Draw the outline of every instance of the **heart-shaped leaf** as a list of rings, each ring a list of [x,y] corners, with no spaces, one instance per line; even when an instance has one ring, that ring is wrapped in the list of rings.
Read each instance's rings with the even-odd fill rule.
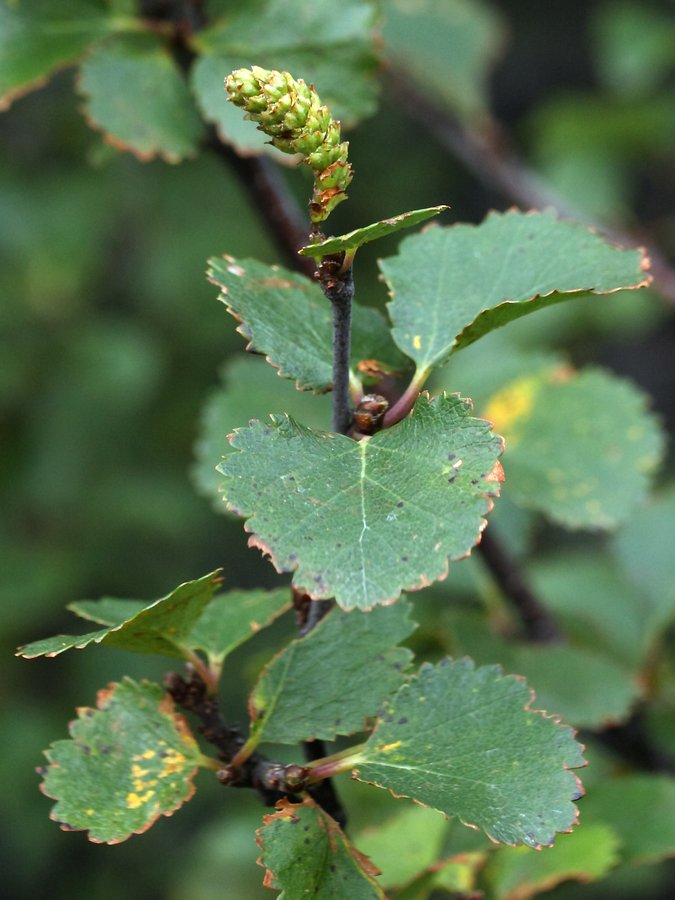
[[[79,87],[86,98],[86,112],[92,125],[103,131],[107,140],[119,149],[129,150],[142,160],[149,160],[159,156],[172,163],[196,155],[203,125],[191,98],[189,90],[168,49],[158,36],[146,33],[120,35],[94,49],[82,66]]]
[[[489,423],[471,417],[471,403],[456,396],[443,395],[431,400],[423,394],[408,418],[360,443],[338,434],[311,431],[287,417],[272,417],[268,423],[256,422],[235,432],[230,442],[239,453],[231,454],[218,468],[225,475],[224,496],[231,509],[250,519],[246,526],[253,534],[249,542],[267,552],[278,571],[295,571],[294,585],[315,598],[335,598],[341,607],[368,609],[377,604],[395,601],[403,590],[415,590],[447,575],[448,561],[463,558],[478,541],[492,500],[499,490],[501,438],[491,433]]]
[[[3,2],[0,6],[0,110],[6,109],[15,99],[41,86],[55,70],[78,60],[90,44],[125,25],[124,21],[110,15],[104,4],[93,3],[89,0],[71,0],[67,4],[54,3],[49,0],[31,0],[30,4]]]
[[[484,409],[485,415],[504,435],[508,449],[504,462],[508,477],[508,491],[515,501],[542,512],[555,521],[568,527],[614,528],[628,517],[645,497],[649,480],[663,453],[664,439],[657,420],[647,409],[648,398],[629,382],[600,370],[588,370],[578,373],[563,369],[544,371],[515,381],[494,396]]]

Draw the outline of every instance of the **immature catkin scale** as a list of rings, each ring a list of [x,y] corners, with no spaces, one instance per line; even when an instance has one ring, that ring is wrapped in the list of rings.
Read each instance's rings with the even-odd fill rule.
[[[348,143],[341,141],[340,125],[321,102],[313,86],[309,86],[301,79],[296,80],[288,73],[254,67],[235,70],[224,80],[229,100],[244,110],[248,119],[256,122],[259,129],[272,138],[271,143],[282,152],[302,155],[306,164],[314,171],[315,177],[313,193],[310,203],[310,216],[313,223],[323,222],[335,207],[346,198],[346,189],[353,177],[352,168],[348,161]]]

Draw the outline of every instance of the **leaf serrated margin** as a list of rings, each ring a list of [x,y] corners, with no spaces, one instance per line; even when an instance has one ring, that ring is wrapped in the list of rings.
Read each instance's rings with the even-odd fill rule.
[[[178,739],[184,747],[190,747],[206,763],[207,759],[200,754],[198,745],[186,717],[182,713],[176,712],[173,699],[158,686],[147,680],[138,683],[125,676],[121,682],[112,682],[97,692],[96,707],[76,707],[77,718],[68,723],[69,740],[55,741],[45,753],[48,762],[46,766],[37,767],[36,771],[43,779],[39,786],[40,791],[48,798],[57,801],[48,816],[64,831],[88,831],[87,838],[91,843],[113,845],[121,843],[133,835],[145,833],[162,816],[170,817],[187,802],[191,799],[195,792],[194,778],[200,766],[197,760],[191,771],[183,773],[187,790],[175,803],[172,808],[162,809],[155,802],[155,809],[139,827],[130,829],[127,833],[119,836],[106,838],[92,834],[94,821],[91,827],[72,824],[59,817],[58,806],[65,798],[55,791],[48,790],[46,781],[51,771],[61,768],[61,764],[51,758],[57,746],[69,743],[78,745],[78,726],[84,721],[105,713],[119,688],[140,687],[157,688],[157,711],[170,720]],[[94,811],[86,811],[93,815]]]
[[[570,774],[577,788],[570,793],[569,802],[573,804],[584,796],[585,790],[579,776],[571,770],[586,766],[589,762],[582,756],[586,746],[575,740],[578,731],[563,722],[559,715],[532,708],[536,695],[523,676],[515,674],[506,674],[500,663],[476,668],[474,661],[467,656],[455,661],[446,656],[435,666],[430,663],[423,663],[417,674],[413,675],[386,704],[352,770],[352,778],[388,791],[395,799],[408,799],[420,806],[434,809],[447,818],[455,817],[470,829],[484,832],[493,843],[514,846],[523,844],[537,850],[552,846],[557,833],[570,833],[579,822],[579,809],[574,805],[574,817],[566,828],[556,828],[548,841],[536,840],[533,835],[527,833],[521,841],[508,841],[491,833],[490,829],[470,821],[458,811],[446,812],[438,807],[405,793],[396,793],[392,788],[373,779],[360,778],[359,764],[368,764],[368,745],[374,743],[381,723],[389,724],[394,713],[396,701],[401,695],[416,689],[423,677],[439,668],[457,664],[474,672],[494,673],[500,681],[519,682],[529,694],[529,698],[522,708],[525,713],[540,717],[567,732],[574,743],[576,758],[562,760],[562,770]],[[396,744],[387,744],[377,749],[381,752],[396,748]]]

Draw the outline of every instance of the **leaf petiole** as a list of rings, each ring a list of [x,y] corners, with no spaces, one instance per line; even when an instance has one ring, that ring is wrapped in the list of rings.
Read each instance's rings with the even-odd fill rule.
[[[356,746],[352,746],[307,764],[305,768],[310,769],[307,783],[311,785],[349,770],[361,761],[366,747],[366,742]]]
[[[386,413],[384,417],[383,426],[385,428],[392,426],[404,418],[412,408],[424,385],[433,367],[429,366],[417,370],[410,383],[399,399],[390,408]]]

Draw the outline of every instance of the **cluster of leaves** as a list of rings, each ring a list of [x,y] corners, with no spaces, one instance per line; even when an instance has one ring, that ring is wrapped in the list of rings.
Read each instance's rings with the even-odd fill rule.
[[[262,671],[250,697],[250,734],[239,756],[245,760],[261,743],[290,743],[367,733],[367,740],[315,764],[318,777],[349,769],[355,778],[412,798],[482,829],[492,840],[540,848],[575,822],[579,783],[568,770],[585,764],[572,730],[532,709],[528,685],[490,665],[477,669],[469,659],[426,666],[409,676],[410,651],[395,646],[412,632],[407,601],[386,608],[400,593],[446,576],[448,559],[465,557],[478,539],[500,480],[501,441],[465,400],[443,393],[433,399],[421,394],[410,416],[365,442],[307,428],[285,414],[236,430],[221,471],[227,477],[221,488],[231,508],[251,517],[252,542],[264,547],[278,569],[295,570],[296,588],[317,598],[332,597],[352,615],[335,610],[305,637],[294,641]],[[404,241],[399,255],[381,264],[391,295],[392,330],[371,311],[369,328],[356,329],[353,379],[359,379],[361,353],[373,372],[400,366],[418,384],[453,354],[499,326],[546,305],[644,284],[642,254],[611,247],[591,232],[546,214],[490,216],[480,228],[434,228]],[[93,840],[115,842],[148,827],[161,814],[171,814],[190,794],[195,767],[220,765],[203,755],[156,685],[125,682],[102,693],[96,711],[82,711],[67,740],[49,750],[44,791],[59,800],[52,815],[67,829],[87,829]],[[23,656],[51,655],[97,643],[185,658],[213,689],[227,653],[290,606],[290,592],[214,595],[217,579],[211,574],[154,603],[107,600],[72,605],[73,611],[103,626],[92,633],[43,640],[22,648]],[[228,258],[212,261],[210,274],[250,344],[298,388],[325,392],[330,367],[329,323],[319,288],[277,267]],[[638,394],[608,375],[590,372],[598,402],[605,415],[583,420],[573,460],[592,486],[579,492],[561,480],[558,519],[605,526],[628,512],[645,491],[645,477],[660,457],[660,433]],[[270,884],[321,883],[359,878],[372,893],[372,872],[344,837],[328,839],[339,826],[307,798],[300,807],[287,803],[266,820],[260,839]],[[520,415],[504,423],[518,432],[536,414],[538,394],[550,385],[564,390],[578,388],[570,374],[552,380],[544,375],[514,385],[518,402],[505,403],[499,392],[490,403]],[[302,854],[305,866],[286,868],[267,859],[299,859],[294,847],[301,830],[284,826],[307,820],[308,841],[328,841],[340,859],[324,869],[323,855]],[[627,439],[605,436],[613,421],[612,401],[626,413],[625,393],[634,407]],[[455,272],[468,249],[484,262],[473,285],[469,271]],[[156,720],[148,746],[137,736],[150,708]],[[550,484],[546,468],[529,488],[524,496],[536,496]],[[224,437],[220,422],[217,433],[204,442],[206,468],[214,467],[207,455]],[[618,465],[627,494],[618,504],[614,489]],[[90,789],[102,764],[107,774],[94,798]],[[630,705],[633,694],[603,698],[603,702]],[[339,671],[338,679],[313,680],[312,672]],[[585,725],[583,709],[571,708],[572,720]],[[297,319],[274,316],[277,309],[292,309]],[[522,672],[528,661],[514,656],[514,669]],[[563,657],[573,669],[579,662],[565,649]],[[597,454],[603,438],[609,450]]]
[[[43,0],[23,0],[0,4],[0,102],[5,108],[15,99],[43,84],[57,69],[77,63],[80,67],[77,82],[87,120],[116,148],[128,150],[145,161],[159,156],[172,164],[197,155],[207,124],[215,126],[223,137],[243,152],[260,151],[265,138],[243,123],[238,111],[223,103],[223,79],[229,72],[258,58],[265,67],[303,72],[307,81],[322,85],[322,96],[335,115],[347,124],[375,111],[375,57],[371,37],[375,21],[375,3],[351,0],[342,5],[339,18],[331,14],[332,0],[313,2],[310,12],[301,0],[286,2],[260,0],[233,10],[230,3],[214,0],[206,5],[210,23],[201,28],[200,13],[188,15],[187,4],[164,4],[170,10],[165,21],[158,23],[152,3],[129,0],[72,0],[62,5]],[[187,83],[171,50],[177,28],[184,37],[186,49],[194,56]]]
[[[248,517],[253,540],[307,593],[371,612],[332,613],[310,634],[293,642],[261,672],[251,692],[249,746],[365,734],[365,741],[343,751],[335,770],[351,769],[356,777],[453,815],[501,841],[539,847],[575,822],[576,778],[565,769],[583,764],[570,730],[532,710],[558,712],[575,727],[597,728],[627,720],[637,700],[652,695],[656,729],[670,707],[659,649],[675,603],[668,543],[653,546],[648,536],[673,528],[672,492],[643,507],[648,479],[662,453],[662,438],[639,390],[597,368],[577,371],[559,354],[515,354],[496,328],[533,311],[581,296],[586,307],[598,304],[598,295],[645,283],[641,254],[612,248],[590,233],[549,214],[490,216],[481,226],[436,227],[403,242],[399,254],[380,263],[391,297],[388,320],[368,307],[355,309],[354,384],[388,373],[420,384],[433,376],[435,399],[421,398],[410,418],[361,444],[325,432],[325,392],[331,383],[329,311],[319,289],[287,271],[251,260],[212,259],[210,275],[253,350],[266,356],[287,382],[257,359],[238,359],[225,370],[225,386],[208,403],[195,478],[208,496]],[[174,34],[141,17],[127,0],[54,4],[21,1],[0,6],[0,85],[6,103],[42,82],[54,69],[81,59],[79,83],[89,121],[118,148],[174,162],[196,153],[206,121],[246,153],[260,148],[259,137],[222,100],[222,74],[251,60],[303,73],[342,119],[353,121],[374,109],[373,3],[344,3],[337,19],[316,3],[309,21],[292,3],[262,2],[233,14],[214,1],[215,24],[185,38],[195,58],[187,86],[170,49]],[[673,780],[651,776],[618,778],[596,750],[580,829],[559,838],[553,851],[470,845],[441,817],[406,805],[376,834],[359,831],[354,843],[383,869],[381,878],[315,801],[283,802],[258,833],[268,884],[294,897],[311,885],[318,894],[378,897],[385,888],[411,897],[481,888],[498,897],[529,897],[567,878],[600,879],[621,863],[653,862],[673,854],[675,835],[646,824],[673,821]],[[114,843],[144,829],[188,800],[196,767],[216,768],[158,684],[126,680],[100,693],[96,710],[80,710],[70,738],[50,748],[43,790],[58,801],[52,815],[66,828],[88,830],[92,840]],[[623,529],[596,558],[574,549],[530,567],[536,585],[565,628],[566,647],[525,647],[506,639],[501,625],[486,630],[484,609],[443,605],[442,649],[458,659],[467,652],[482,668],[460,661],[409,672],[411,653],[397,645],[410,636],[409,601],[379,606],[439,578],[475,545],[499,483],[500,442],[453,392],[460,389],[506,439],[506,514],[523,546],[538,513],[568,529]],[[89,634],[48,639],[22,648],[25,656],[49,655],[96,643],[186,660],[214,684],[228,653],[289,608],[289,590],[217,593],[211,574],[155,602],[105,600],[73,604],[74,612],[101,627]],[[462,1],[439,12],[432,3],[413,4],[428,32],[410,31],[412,5],[385,3],[385,46],[415,74],[416,40],[426,49],[446,16],[465,55],[440,51],[437,88],[460,115],[476,123],[486,112],[481,80],[498,40],[498,20],[483,6]],[[364,242],[420,220],[432,211],[420,211],[304,249],[310,254],[353,252]],[[460,589],[494,602],[473,559],[451,569]],[[439,613],[426,593],[416,611],[423,636],[439,631],[424,619]],[[533,706],[527,686],[490,665],[496,660],[537,688]],[[314,672],[342,673],[317,685]],[[500,355],[498,372],[480,361]],[[468,354],[454,354],[485,336]],[[230,447],[224,436],[238,428]]]

